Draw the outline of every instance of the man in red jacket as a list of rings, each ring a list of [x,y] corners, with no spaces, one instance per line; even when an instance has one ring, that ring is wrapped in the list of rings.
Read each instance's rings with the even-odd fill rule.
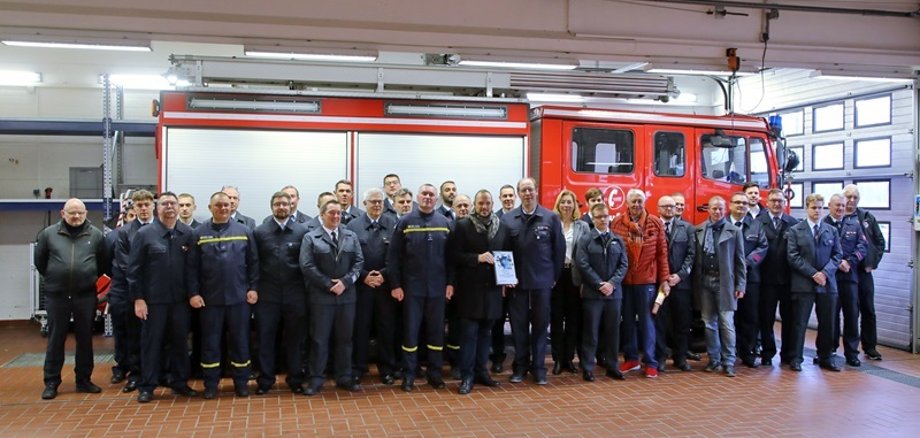
[[[668,283],[669,271],[666,234],[663,223],[658,217],[648,214],[645,210],[646,194],[638,189],[631,189],[627,194],[627,214],[621,215],[611,224],[612,231],[621,237],[625,243],[629,266],[623,285],[624,294],[623,303],[623,318],[621,332],[623,336],[625,361],[620,368],[621,373],[640,369],[638,346],[642,346],[646,377],[655,378],[658,374],[658,365],[655,356],[655,328],[651,310],[657,293],[656,284],[666,294],[671,291]]]

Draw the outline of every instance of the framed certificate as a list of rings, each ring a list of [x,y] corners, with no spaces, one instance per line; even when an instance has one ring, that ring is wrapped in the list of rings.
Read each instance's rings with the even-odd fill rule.
[[[510,285],[517,284],[516,274],[513,255],[512,251],[493,251],[495,273],[497,285]]]

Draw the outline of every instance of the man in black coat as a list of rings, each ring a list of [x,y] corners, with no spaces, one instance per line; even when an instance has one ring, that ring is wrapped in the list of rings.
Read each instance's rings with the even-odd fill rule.
[[[695,261],[696,251],[695,229],[693,225],[680,219],[676,212],[676,202],[672,196],[662,196],[658,202],[659,216],[665,224],[665,232],[667,237],[670,274],[667,281],[671,287],[671,292],[659,309],[655,318],[656,330],[656,349],[659,371],[664,371],[668,351],[670,348],[674,367],[689,372],[691,368],[687,361],[692,310],[692,300],[691,275]],[[668,342],[669,333],[671,339],[670,346]]]
[[[361,386],[354,379],[351,367],[353,334],[356,304],[356,291],[355,284],[359,277],[363,264],[363,257],[360,244],[356,235],[341,225],[341,207],[337,200],[333,199],[324,204],[320,209],[321,226],[305,233],[300,253],[300,266],[307,286],[309,299],[310,343],[308,366],[310,381],[304,392],[309,396],[315,395],[321,390],[324,380],[324,373],[330,349],[330,337],[333,337],[336,386],[347,391],[359,391]]]
[[[805,333],[811,312],[814,306],[818,322],[818,333],[816,339],[817,355],[820,366],[831,371],[841,371],[840,366],[834,362],[831,356],[833,349],[834,313],[836,309],[837,291],[835,275],[841,260],[841,251],[836,229],[821,220],[824,203],[823,195],[810,193],[805,200],[807,219],[790,228],[787,234],[787,258],[791,268],[791,297],[792,347],[790,367],[793,371],[801,371]]]
[[[299,264],[300,251],[304,235],[307,231],[304,225],[295,221],[290,214],[291,196],[284,192],[275,192],[271,198],[270,206],[273,213],[272,220],[257,227],[254,232],[255,243],[258,249],[260,272],[258,289],[260,298],[254,309],[259,347],[258,358],[260,372],[256,393],[260,395],[268,392],[276,380],[277,341],[279,333],[283,327],[283,348],[287,372],[286,382],[293,393],[301,393],[304,376],[302,369],[302,346],[307,333],[306,312],[306,290]]]
[[[781,189],[771,189],[768,195],[767,202],[768,213],[758,217],[767,240],[768,248],[760,267],[761,273],[761,285],[758,322],[761,345],[761,366],[772,366],[772,359],[777,352],[774,330],[777,306],[783,323],[781,327],[781,338],[782,350],[780,354],[781,362],[790,364],[793,341],[792,336],[792,318],[790,310],[790,292],[789,287],[790,269],[787,257],[787,243],[786,232],[799,221],[784,212],[786,199]]]
[[[164,347],[168,345],[171,380],[169,384],[177,395],[197,396],[197,392],[189,388],[190,366],[187,345],[190,321],[190,308],[187,302],[187,257],[195,242],[192,228],[178,221],[178,197],[171,192],[164,192],[158,197],[157,210],[157,220],[137,232],[132,240],[127,271],[127,279],[133,315],[141,321],[140,343],[141,375],[137,402],[146,403],[151,401],[160,376]]]
[[[762,222],[755,219],[748,212],[750,195],[739,193],[732,195],[729,220],[737,227],[742,230],[744,241],[744,251],[747,270],[746,275],[747,280],[744,297],[738,300],[738,309],[735,315],[735,323],[737,334],[737,355],[745,365],[751,368],[755,368],[759,366],[756,361],[755,350],[759,325],[760,284],[761,280],[760,267],[768,250],[768,244]],[[764,210],[760,210],[761,214],[766,214]],[[753,192],[753,187],[747,190]]]
[[[459,366],[461,375],[460,394],[469,394],[475,382],[492,387],[500,385],[489,376],[487,365],[489,354],[492,327],[502,314],[502,285],[497,284],[493,251],[510,251],[510,237],[507,227],[492,211],[492,195],[486,190],[481,190],[475,194],[475,206],[473,215],[457,220],[450,242],[450,250],[455,268],[456,280],[455,292],[453,298],[460,327],[460,343]]]
[[[609,230],[609,209],[604,203],[593,205],[589,211],[595,228],[583,236],[575,247],[574,261],[582,281],[581,294],[582,298],[583,320],[582,337],[583,379],[590,382],[595,380],[593,372],[595,366],[599,339],[607,340],[608,344],[602,351],[605,356],[603,360],[608,364],[607,376],[621,381],[625,378],[618,366],[619,344],[619,326],[623,296],[622,282],[628,269],[628,258],[625,253],[626,249],[621,238]]]
[[[844,188],[843,194],[846,199],[846,216],[855,216],[862,227],[869,244],[866,256],[859,264],[857,271],[858,276],[860,319],[860,335],[863,349],[866,357],[873,360],[883,360],[877,349],[877,332],[876,315],[874,303],[874,284],[873,271],[877,269],[885,251],[886,243],[876,218],[872,213],[858,206],[860,198],[858,187],[853,183]]]
[[[841,261],[836,274],[836,281],[838,289],[838,303],[834,312],[834,352],[841,336],[840,312],[843,311],[843,343],[845,359],[847,364],[854,367],[861,367],[861,362],[858,358],[859,333],[858,316],[858,275],[857,268],[860,262],[865,258],[869,246],[861,225],[855,215],[845,216],[845,198],[839,194],[834,194],[830,199],[828,208],[829,214],[825,217],[825,221],[836,229],[840,240],[841,252]]]
[[[251,230],[254,230],[256,225],[254,219],[238,212],[238,208],[240,200],[240,192],[237,187],[229,185],[224,185],[221,190],[224,193],[229,197],[230,201],[231,220],[244,225]]]

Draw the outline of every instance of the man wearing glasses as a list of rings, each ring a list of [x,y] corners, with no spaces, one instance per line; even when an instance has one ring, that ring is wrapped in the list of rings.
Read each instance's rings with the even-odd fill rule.
[[[784,212],[786,200],[782,190],[775,188],[769,191],[767,201],[768,214],[761,215],[756,219],[761,222],[767,241],[768,248],[761,266],[761,286],[759,303],[758,330],[761,342],[761,366],[772,366],[772,359],[777,352],[774,331],[775,317],[778,304],[780,316],[783,322],[781,329],[781,339],[782,351],[780,355],[781,362],[789,363],[791,359],[792,334],[790,322],[792,318],[789,305],[790,293],[790,270],[787,258],[787,243],[786,232],[799,221]]]
[[[695,260],[696,246],[694,227],[689,223],[680,219],[676,214],[675,198],[671,196],[662,196],[658,202],[658,212],[665,226],[665,233],[667,238],[670,274],[667,281],[671,288],[671,292],[660,308],[656,317],[656,353],[659,371],[663,372],[669,349],[675,367],[683,371],[689,371],[691,368],[687,361],[692,305],[691,286],[690,277]],[[672,341],[668,344],[669,334]]]

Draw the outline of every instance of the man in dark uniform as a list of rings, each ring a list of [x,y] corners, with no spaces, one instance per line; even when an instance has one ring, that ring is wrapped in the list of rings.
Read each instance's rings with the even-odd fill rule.
[[[132,195],[132,205],[137,215],[135,220],[118,229],[115,248],[112,260],[112,280],[108,297],[115,341],[115,357],[117,365],[113,370],[113,381],[128,379],[122,391],[126,393],[136,390],[141,379],[140,360],[140,346],[141,324],[134,311],[134,304],[129,295],[127,273],[131,243],[136,233],[143,227],[153,222],[154,198],[153,194],[146,190],[137,190]]]
[[[787,256],[791,269],[791,316],[793,349],[790,353],[790,368],[794,371],[801,371],[805,334],[809,318],[814,306],[818,324],[818,333],[816,339],[817,355],[820,367],[833,371],[841,371],[840,366],[832,359],[834,315],[836,309],[837,293],[835,275],[841,260],[841,252],[836,229],[820,220],[825,201],[820,194],[809,194],[805,200],[807,218],[787,230]]]
[[[876,218],[872,213],[858,206],[860,198],[858,187],[853,183],[844,188],[843,194],[846,199],[846,215],[856,217],[861,225],[869,244],[866,256],[860,263],[857,270],[858,274],[860,321],[860,335],[863,349],[866,357],[873,360],[883,360],[877,349],[877,330],[876,315],[874,303],[874,284],[873,271],[877,269],[885,251],[886,243]]]
[[[605,340],[609,344],[602,350],[604,355],[603,362],[609,364],[607,376],[621,381],[625,378],[618,366],[619,344],[619,330],[623,293],[622,282],[628,269],[628,260],[622,239],[609,230],[610,217],[608,208],[604,203],[594,204],[589,211],[595,228],[583,236],[575,247],[575,264],[580,273],[582,284],[581,290],[583,314],[582,345],[583,371],[583,380],[591,382],[595,380],[593,371],[596,364],[599,339]]]
[[[238,212],[238,208],[240,200],[240,193],[237,187],[230,185],[226,185],[222,187],[221,191],[227,195],[230,200],[231,205],[230,208],[231,213],[230,218],[234,221],[244,225],[252,231],[256,225],[254,219]]]
[[[487,190],[481,190],[475,194],[475,209],[473,214],[465,218],[458,218],[449,242],[452,261],[455,267],[456,283],[455,294],[451,301],[456,307],[459,345],[458,368],[462,376],[458,394],[470,394],[475,381],[491,388],[500,384],[490,377],[487,367],[492,328],[502,311],[502,285],[496,283],[494,251],[509,251],[511,247],[507,226],[492,212],[492,196]]]
[[[793,342],[791,335],[792,317],[790,311],[790,293],[789,288],[790,270],[787,258],[787,246],[786,231],[799,221],[784,212],[786,199],[781,189],[771,189],[768,195],[767,202],[768,214],[759,216],[757,220],[761,222],[768,244],[768,248],[761,266],[761,295],[759,304],[758,329],[761,342],[761,365],[772,366],[772,358],[777,352],[774,331],[777,307],[779,304],[779,312],[783,322],[781,329],[781,341],[782,345],[781,362],[790,363]]]
[[[290,212],[289,216],[291,220],[297,223],[302,224],[305,226],[313,220],[312,217],[298,210],[300,197],[298,189],[292,185],[288,185],[280,190],[290,196]],[[274,215],[270,214],[263,219],[262,223],[269,223],[273,221]]]
[[[512,240],[518,284],[510,293],[509,309],[515,353],[511,383],[521,383],[528,370],[532,373],[535,383],[543,385],[547,384],[545,361],[547,342],[547,331],[550,321],[550,301],[552,288],[560,276],[565,262],[565,241],[559,216],[538,204],[538,194],[536,180],[528,177],[518,181],[517,190],[522,203],[520,207],[503,216],[502,220],[508,227]]]
[[[188,290],[190,306],[201,310],[202,347],[201,364],[204,375],[204,399],[212,399],[217,396],[220,373],[221,350],[220,345],[221,336],[226,329],[228,349],[236,396],[248,398],[249,392],[247,385],[250,371],[249,339],[250,306],[259,300],[256,290],[259,280],[258,253],[251,230],[241,223],[231,220],[230,213],[231,200],[226,193],[217,192],[210,197],[209,208],[213,216],[194,231],[195,243],[189,257]]]
[[[506,357],[505,348],[505,324],[508,318],[509,310],[508,308],[509,302],[508,294],[504,294],[502,300],[503,306],[502,315],[495,322],[492,332],[492,341],[490,359],[492,363],[491,371],[495,373],[500,373],[504,370],[503,363]],[[502,206],[494,212],[500,220],[506,214],[511,212],[515,206],[516,194],[514,185],[506,184],[500,188],[499,198]]]
[[[188,193],[182,193],[178,195],[178,221],[188,226],[193,230],[201,224],[193,217],[197,207],[196,205],[194,196]]]
[[[290,214],[290,195],[284,192],[275,192],[269,202],[274,217],[270,222],[259,225],[254,232],[254,236],[259,255],[259,300],[254,309],[259,346],[258,359],[260,372],[256,394],[267,394],[276,381],[276,360],[279,356],[277,344],[279,334],[283,329],[282,344],[287,372],[286,383],[294,393],[303,393],[302,348],[307,331],[306,316],[307,308],[306,291],[299,263],[301,244],[307,231],[304,225],[296,222]]]
[[[323,192],[318,195],[317,200],[317,211],[321,210],[322,206],[328,202],[332,200],[336,200],[338,198],[331,192]],[[318,228],[322,228],[322,218],[318,215],[305,223],[308,232]]]
[[[307,286],[309,298],[310,341],[308,373],[311,379],[304,393],[309,396],[315,395],[321,390],[324,380],[324,372],[328,359],[330,336],[334,338],[334,354],[336,387],[350,391],[360,391],[360,385],[354,378],[351,367],[352,355],[352,339],[357,299],[355,285],[364,263],[360,244],[356,235],[341,225],[341,205],[334,199],[325,203],[320,209],[321,227],[311,230],[304,236],[300,254],[300,266]]]
[[[748,214],[752,220],[768,213],[768,210],[761,205],[761,199],[760,188],[757,182],[749,181],[742,186],[742,191],[745,195],[748,208],[746,214]]]
[[[348,180],[343,179],[336,182],[334,192],[342,208],[342,225],[347,225],[352,220],[363,215],[365,212],[353,204],[354,195],[352,183]]]
[[[151,401],[160,376],[164,347],[168,344],[171,381],[169,383],[176,394],[193,397],[199,394],[188,386],[190,368],[187,344],[190,320],[190,308],[187,303],[187,256],[195,243],[192,229],[186,225],[178,222],[177,197],[171,192],[165,192],[158,197],[157,220],[137,232],[132,240],[127,273],[130,300],[133,304],[133,313],[141,322],[140,350],[142,376],[139,385],[138,403],[146,403]]]
[[[391,215],[383,215],[384,192],[376,187],[365,192],[363,202],[367,212],[354,219],[346,227],[356,234],[361,245],[364,262],[357,284],[357,303],[354,333],[354,359],[353,370],[357,381],[368,372],[368,359],[370,339],[372,328],[376,329],[378,352],[377,364],[381,382],[387,385],[394,384],[399,365],[397,359],[399,320],[399,303],[390,294],[388,279],[390,274],[386,264],[387,251],[397,220]]]
[[[755,350],[757,339],[760,297],[760,267],[768,249],[768,245],[762,222],[755,219],[748,213],[750,195],[742,193],[737,193],[731,196],[730,216],[729,220],[743,232],[745,261],[747,269],[746,276],[746,287],[744,297],[738,300],[738,308],[735,314],[735,325],[737,333],[737,355],[746,367],[755,368],[759,366],[756,361]],[[765,214],[766,210],[760,210]]]
[[[669,349],[673,358],[673,365],[683,371],[689,371],[691,368],[687,361],[692,310],[691,274],[695,260],[696,248],[695,234],[693,225],[680,219],[676,214],[674,197],[664,196],[658,200],[658,213],[665,225],[665,231],[668,243],[669,271],[668,283],[671,287],[671,292],[659,309],[655,318],[656,330],[656,352],[659,370],[663,372]],[[669,332],[673,340],[670,347],[667,342]]]
[[[858,276],[857,267],[864,258],[868,250],[868,243],[857,217],[853,215],[845,216],[845,198],[839,194],[833,194],[829,201],[829,214],[825,218],[825,222],[837,230],[841,248],[841,261],[834,280],[837,284],[838,290],[838,303],[834,311],[834,323],[833,348],[836,352],[841,333],[840,314],[843,310],[843,343],[845,359],[847,364],[854,367],[862,366],[858,356],[859,337],[858,312]]]
[[[435,212],[437,190],[432,184],[423,184],[417,195],[419,207],[400,219],[394,232],[388,253],[387,265],[391,274],[389,279],[393,297],[403,302],[403,339],[404,365],[402,389],[407,392],[413,391],[417,363],[420,329],[424,322],[424,335],[428,352],[428,363],[427,376],[429,385],[437,389],[445,388],[442,376],[444,337],[445,300],[453,295],[452,268],[448,262],[447,243],[451,225],[447,218]]]
[[[455,199],[458,193],[455,181],[447,180],[440,185],[440,193],[441,205],[437,208],[437,212],[443,215],[452,221],[459,219],[456,216],[453,205]]]
[[[34,265],[43,278],[48,320],[48,341],[44,367],[44,389],[40,398],[47,400],[57,397],[64,360],[65,343],[72,316],[76,343],[75,366],[76,392],[101,393],[101,388],[91,382],[93,367],[92,326],[96,308],[96,279],[108,270],[107,251],[105,247],[103,234],[86,219],[87,210],[83,202],[75,198],[66,201],[61,212],[61,221],[42,230],[38,235],[34,255]]]

